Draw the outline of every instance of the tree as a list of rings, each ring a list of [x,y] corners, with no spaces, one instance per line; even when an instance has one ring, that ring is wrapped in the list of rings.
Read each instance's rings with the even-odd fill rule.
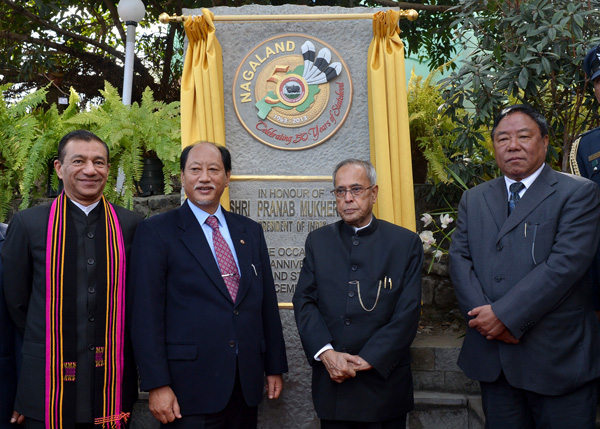
[[[597,0],[521,0],[499,1],[460,0],[461,9],[456,15],[457,35],[461,43],[472,48],[472,53],[464,60],[461,68],[442,81],[446,112],[457,124],[457,143],[466,157],[485,139],[479,130],[490,127],[494,117],[505,106],[516,102],[530,104],[542,112],[549,122],[551,146],[549,152],[550,159],[566,171],[570,147],[578,134],[597,124],[599,119],[590,89],[591,85],[582,69],[583,60],[588,50],[600,41],[597,36],[599,20],[597,10],[600,4]]]
[[[47,98],[54,99],[58,96],[69,97],[69,87],[74,88],[84,102],[95,99],[107,81],[122,94],[124,53],[123,49],[126,31],[117,13],[118,0],[0,0],[0,12],[4,18],[0,24],[0,84],[17,83],[6,96],[10,98],[50,84]],[[138,27],[136,43],[137,57],[135,62],[132,101],[140,101],[145,88],[150,88],[157,100],[169,102],[179,99],[179,79],[182,74],[184,29],[182,25],[158,25],[158,16],[162,13],[181,14],[183,8],[194,8],[220,6],[240,6],[251,2],[244,0],[171,0],[160,2],[156,0],[145,0],[146,16]],[[435,0],[399,3],[389,0],[295,0],[288,1],[272,0],[260,0],[252,3],[271,4],[294,3],[314,5],[363,6],[398,6],[402,8],[416,8],[422,15],[415,23],[401,22],[402,36],[408,43],[409,52],[429,61],[435,68],[454,55],[450,23],[452,14],[442,13],[459,0],[446,0],[446,5],[438,5]]]
[[[50,90],[59,90],[68,98],[69,87],[73,87],[85,102],[98,96],[106,81],[118,88],[122,88],[124,53],[119,47],[124,45],[126,31],[117,13],[117,1],[44,0],[24,1],[0,0],[0,11],[4,17],[0,26],[0,83],[21,83],[15,90],[21,93],[51,84]],[[166,101],[179,100],[178,82],[182,69],[183,27],[155,25],[161,12],[181,13],[182,7],[199,6],[197,1],[173,0],[161,3],[151,0],[146,2],[147,16],[138,28],[138,53],[134,68],[133,100],[140,100],[144,89],[148,87],[153,90],[157,98]]]

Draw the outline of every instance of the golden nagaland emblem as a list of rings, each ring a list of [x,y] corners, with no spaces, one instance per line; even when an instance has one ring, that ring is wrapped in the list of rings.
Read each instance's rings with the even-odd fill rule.
[[[305,149],[321,143],[332,137],[346,119],[352,101],[352,85],[347,67],[337,52],[327,44],[313,37],[297,34],[285,34],[267,40],[258,45],[244,58],[237,71],[234,79],[233,94],[235,110],[242,124],[253,137],[269,146],[289,150]]]

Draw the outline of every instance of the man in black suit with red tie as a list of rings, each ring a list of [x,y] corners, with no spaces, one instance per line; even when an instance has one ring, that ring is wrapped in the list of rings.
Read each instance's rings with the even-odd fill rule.
[[[275,290],[266,244],[261,226],[248,218],[226,211],[220,206],[219,199],[230,182],[231,158],[227,149],[206,141],[184,148],[181,158],[181,180],[188,198],[180,208],[148,219],[141,223],[134,239],[133,254],[133,274],[132,337],[141,379],[141,390],[149,390],[149,410],[167,428],[207,428],[240,429],[255,428],[257,424],[257,407],[263,396],[265,381],[268,398],[278,398],[282,388],[282,373],[287,372],[285,349]]]

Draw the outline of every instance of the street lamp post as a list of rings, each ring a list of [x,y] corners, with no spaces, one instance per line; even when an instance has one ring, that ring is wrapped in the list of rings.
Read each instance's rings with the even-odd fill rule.
[[[118,12],[121,19],[127,25],[126,47],[126,51],[123,86],[123,92],[122,96],[123,104],[127,105],[131,105],[131,100],[133,73],[134,57],[135,39],[136,25],[144,18],[145,12],[145,6],[141,0],[121,0],[118,5]]]

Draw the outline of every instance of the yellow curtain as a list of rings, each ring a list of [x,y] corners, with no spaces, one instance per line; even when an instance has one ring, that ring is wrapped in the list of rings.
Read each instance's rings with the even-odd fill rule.
[[[184,26],[188,40],[188,45],[184,65],[181,86],[181,128],[182,148],[199,141],[209,141],[225,146],[224,97],[223,87],[222,52],[221,47],[216,37],[213,19],[215,15],[207,9],[202,9],[202,16],[196,16],[186,20]],[[223,206],[229,210],[229,193],[227,187],[220,201]]]
[[[400,15],[398,11],[377,12],[373,19],[373,38],[368,51],[368,94],[371,162],[377,170],[379,190],[378,201],[374,209],[375,216],[415,231],[416,227],[412,173],[411,151],[404,60],[404,46],[399,36],[398,22]]]

